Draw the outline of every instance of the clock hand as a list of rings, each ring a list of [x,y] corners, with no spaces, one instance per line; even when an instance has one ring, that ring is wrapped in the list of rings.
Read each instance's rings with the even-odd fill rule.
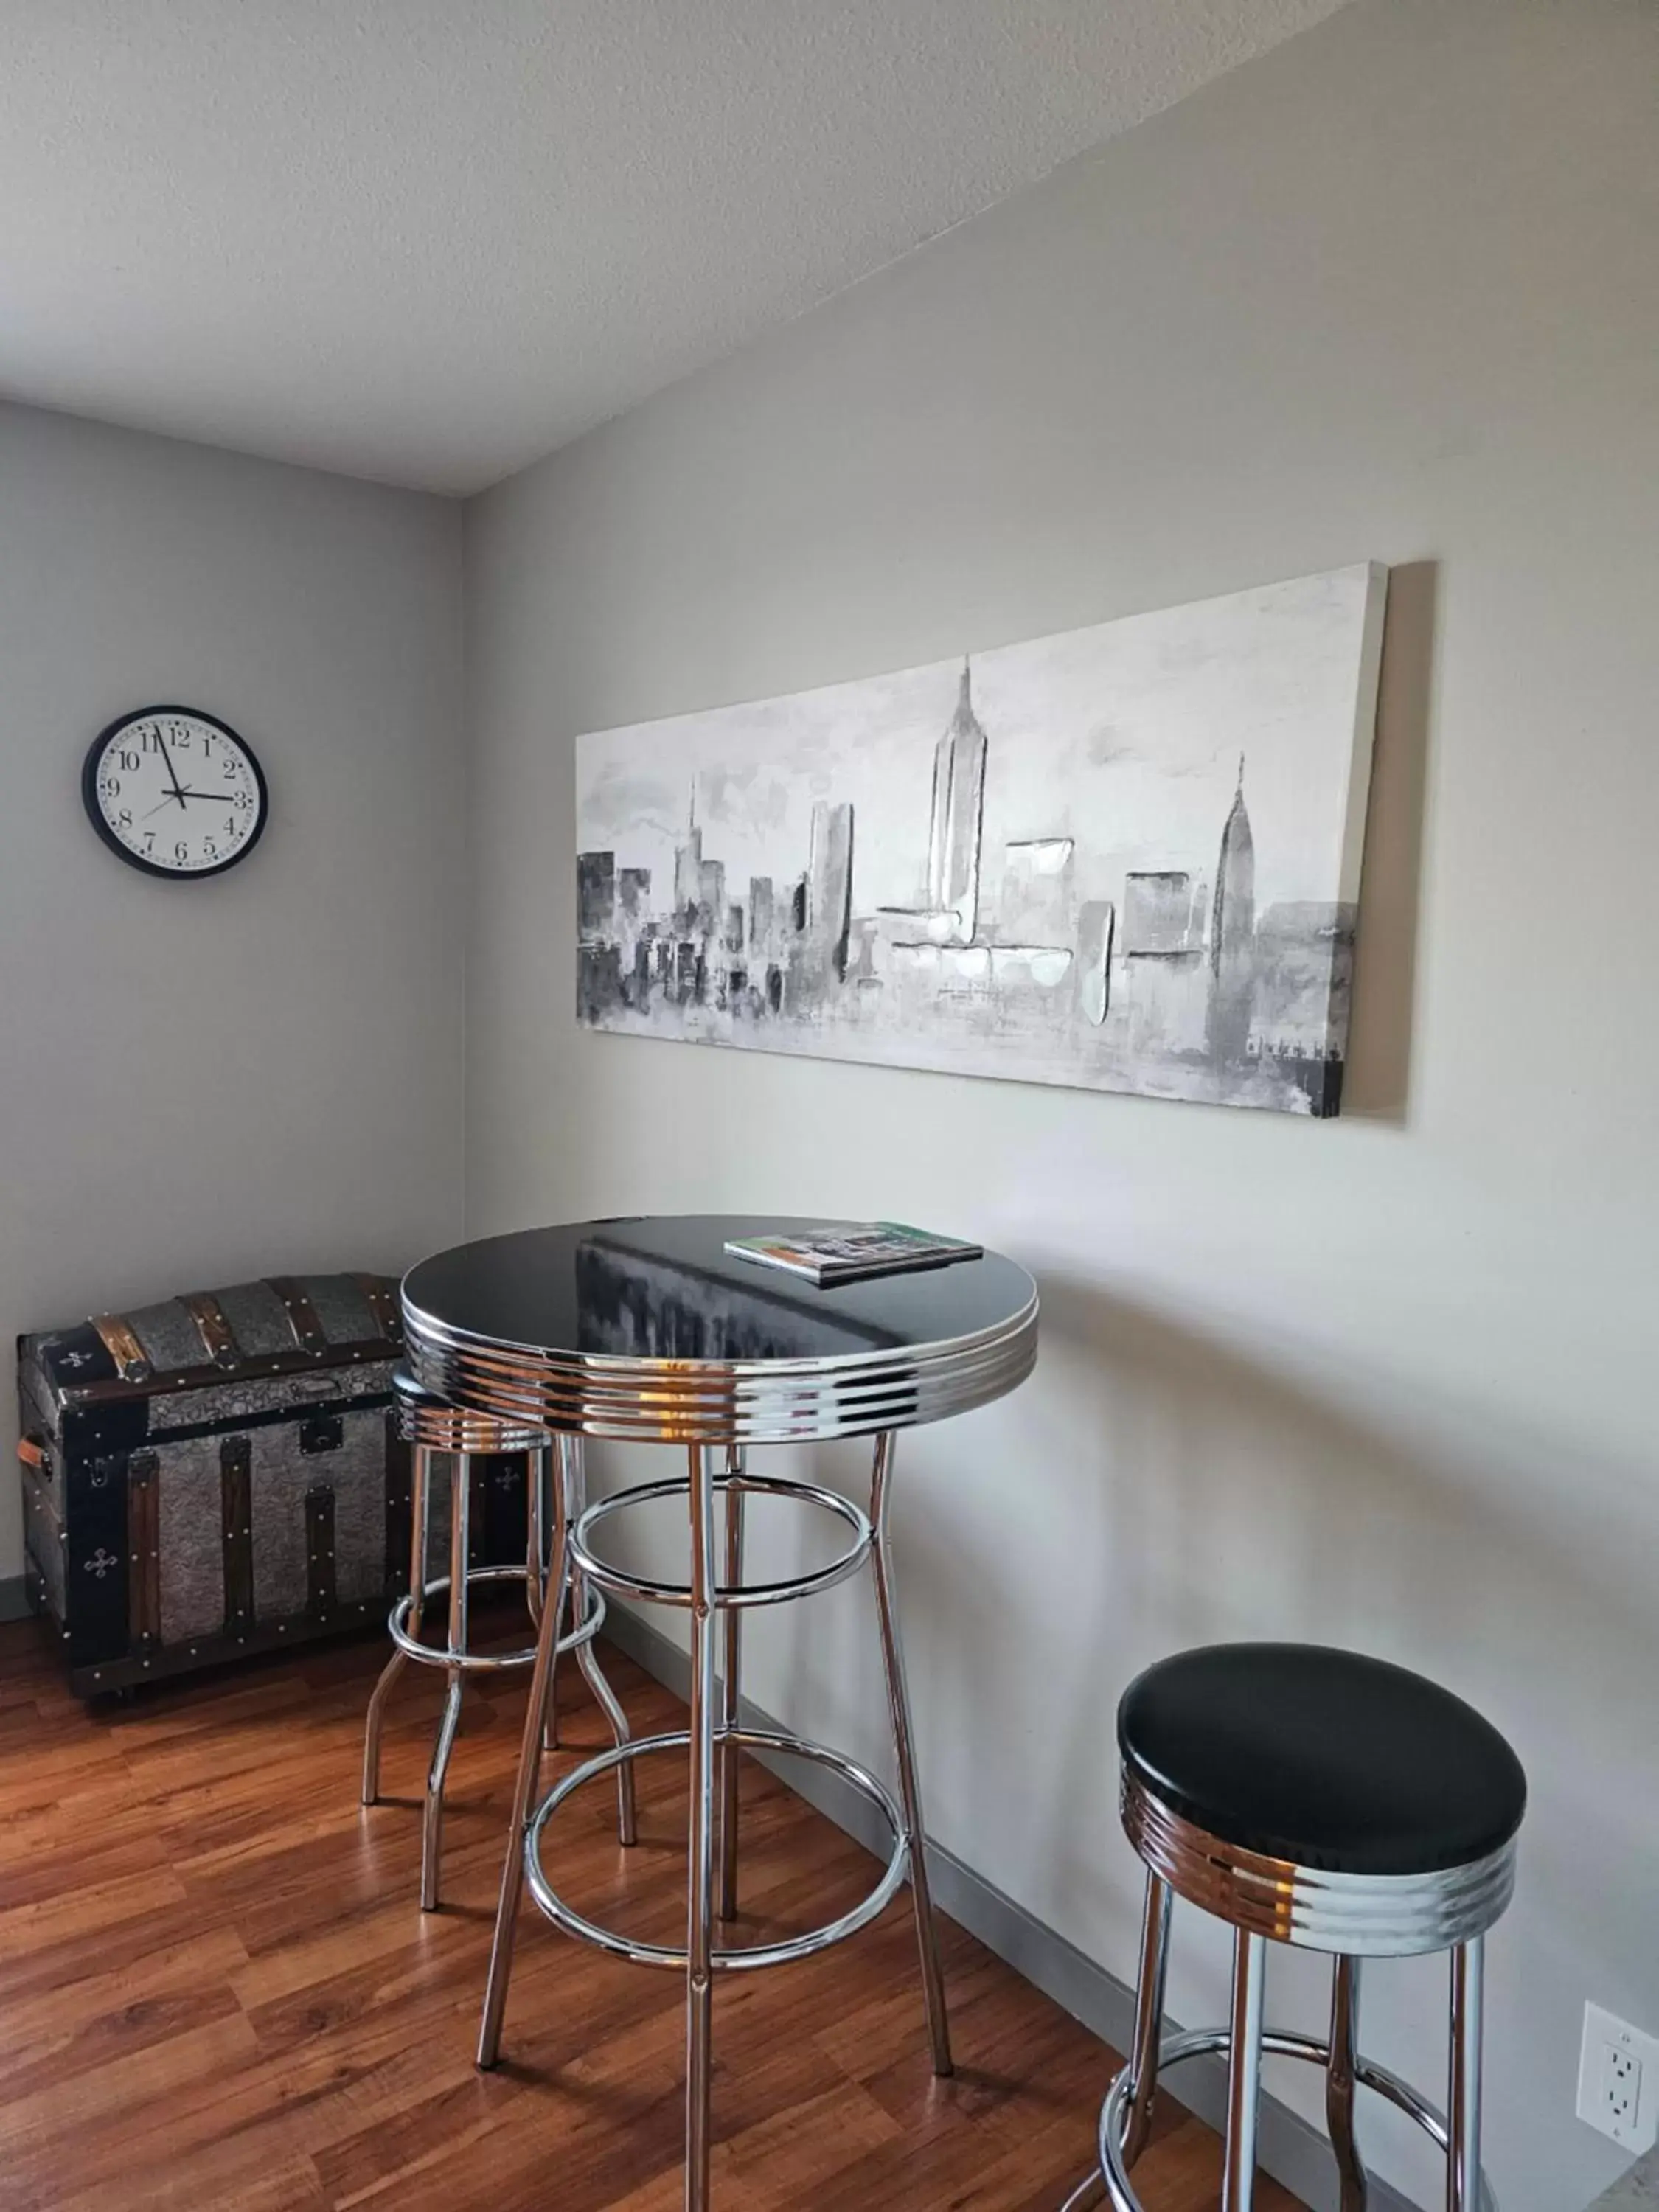
[[[158,805],[149,810],[143,818],[148,819],[155,812],[174,803],[174,794],[168,794]],[[183,799],[181,795],[179,802],[182,805]]]
[[[178,800],[182,808],[184,802],[184,794],[158,721],[156,725],[156,734],[173,788],[171,796]]]
[[[215,793],[199,792],[189,787],[183,787],[178,794],[181,800],[194,799],[201,799],[227,803],[234,801],[237,794],[228,793]]]

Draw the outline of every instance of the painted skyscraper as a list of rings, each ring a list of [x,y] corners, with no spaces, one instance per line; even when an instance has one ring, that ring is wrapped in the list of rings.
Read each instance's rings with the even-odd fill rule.
[[[702,834],[696,823],[696,787],[694,779],[691,790],[685,843],[677,848],[675,860],[675,905],[677,912],[685,917],[695,914],[702,896]]]
[[[1255,843],[1243,791],[1244,761],[1241,756],[1236,794],[1222,834],[1216,875],[1210,951],[1213,981],[1208,1027],[1208,1042],[1212,1054],[1225,1063],[1243,1060],[1248,1049],[1255,983]]]
[[[982,805],[988,740],[971,704],[969,664],[964,661],[956,714],[936,748],[930,836],[927,904],[934,915],[955,916],[951,933],[957,942],[973,940],[977,926]]]
[[[846,975],[851,908],[853,844],[853,809],[850,804],[818,802],[812,811],[808,882],[807,929],[816,952],[839,982]]]

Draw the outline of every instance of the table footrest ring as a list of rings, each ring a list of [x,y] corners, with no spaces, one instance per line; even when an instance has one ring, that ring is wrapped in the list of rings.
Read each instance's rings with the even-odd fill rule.
[[[826,1747],[787,1734],[745,1728],[717,1734],[716,1744],[736,1743],[745,1750],[789,1754],[809,1759],[842,1776],[881,1811],[893,1835],[893,1852],[875,1886],[860,1903],[836,1919],[805,1933],[770,1943],[738,1947],[713,1946],[710,1963],[719,1972],[782,1965],[814,1955],[858,1933],[883,1911],[902,1885],[909,1863],[909,1845],[899,1806],[884,1785],[857,1763]],[[688,1962],[686,1950],[641,1942],[588,1919],[571,1908],[555,1891],[540,1863],[542,1834],[556,1809],[577,1790],[629,1760],[655,1752],[690,1749],[690,1732],[682,1730],[633,1740],[590,1759],[565,1778],[550,1792],[526,1827],[524,1844],[526,1878],[531,1892],[543,1914],[575,1938],[629,1960],[685,1971]]]
[[[1131,2068],[1124,2066],[1112,2081],[1101,2112],[1098,2133],[1100,2173],[1114,2212],[1143,2212],[1140,2199],[1134,2194],[1122,2156],[1121,2143],[1131,2083]],[[1449,2132],[1443,2114],[1397,2075],[1383,2066],[1361,2057],[1355,2062],[1355,2082],[1378,2094],[1418,2124],[1443,2154],[1449,2147]],[[1231,2044],[1230,2029],[1190,2031],[1167,2039],[1160,2047],[1159,2072],[1198,2057],[1227,2053]],[[1267,2030],[1262,2036],[1262,2055],[1291,2057],[1328,2067],[1329,2045],[1295,2032]],[[1484,2170],[1480,2178],[1480,2212],[1497,2212],[1496,2200]]]
[[[388,1617],[388,1631],[395,1645],[410,1658],[419,1662],[467,1672],[486,1673],[530,1665],[537,1656],[535,1644],[504,1652],[453,1654],[446,1648],[425,1643],[410,1632],[408,1623],[413,1606],[413,1595],[405,1595],[394,1604]],[[590,1642],[604,1625],[606,1609],[604,1595],[595,1589],[586,1591],[587,1605],[583,1620],[558,1641],[557,1651],[562,1653]],[[473,1568],[468,1571],[467,1586],[507,1583],[527,1585],[528,1567],[514,1565]],[[422,1593],[422,1611],[445,1612],[452,1582],[447,1576],[426,1583]]]
[[[823,1569],[783,1581],[717,1587],[711,1600],[718,1609],[738,1609],[792,1601],[830,1589],[857,1571],[870,1556],[875,1538],[867,1514],[841,1493],[793,1479],[745,1474],[717,1476],[712,1485],[716,1494],[779,1498],[817,1508],[840,1519],[854,1532],[851,1544]],[[596,1556],[590,1545],[591,1532],[605,1520],[633,1506],[669,1498],[689,1499],[689,1479],[669,1479],[630,1486],[593,1503],[580,1516],[568,1540],[575,1569],[590,1582],[611,1594],[646,1602],[689,1607],[692,1602],[690,1585],[639,1577]]]

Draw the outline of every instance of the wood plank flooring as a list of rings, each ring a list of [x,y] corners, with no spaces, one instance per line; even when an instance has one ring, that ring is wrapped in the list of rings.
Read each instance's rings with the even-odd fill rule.
[[[433,1672],[406,1671],[387,1725],[381,1805],[357,1804],[362,1712],[384,1647],[363,1642],[280,1657],[88,1712],[62,1686],[42,1632],[30,1623],[0,1629],[0,2203],[9,2212],[678,2212],[684,2022],[680,1980],[575,1946],[526,1907],[500,2071],[480,2077],[471,2063],[517,1743],[522,1676],[470,1694],[451,1771],[443,1909],[418,1911],[419,1797],[440,1693]],[[860,1938],[811,1962],[716,1982],[715,2165],[718,2212],[1054,2212],[1087,2161],[1098,2100],[1115,2058],[953,1924],[943,1928],[958,2074],[943,2084],[930,2076],[906,1898]],[[573,1904],[660,1941],[683,1938],[683,1760],[642,1764],[639,1847],[617,1849],[612,1794],[599,1784],[561,1811],[550,1858]],[[763,1770],[749,1765],[743,1779],[744,1939],[813,1925],[865,1893],[873,1863]],[[1137,2178],[1152,2212],[1198,2212],[1218,2201],[1217,2141],[1168,2101]],[[679,1723],[676,1701],[611,1649],[606,1664],[640,1733]],[[602,1720],[571,1666],[560,1675],[563,1746],[550,1771],[605,1741]],[[1297,2212],[1292,2198],[1263,2180],[1260,2212]]]

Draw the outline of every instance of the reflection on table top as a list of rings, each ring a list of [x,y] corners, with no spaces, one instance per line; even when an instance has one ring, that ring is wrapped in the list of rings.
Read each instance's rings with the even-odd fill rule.
[[[1035,1317],[1036,1290],[1026,1272],[1000,1254],[824,1289],[724,1252],[726,1239],[776,1232],[822,1231],[842,1224],[794,1218],[704,1215],[623,1218],[509,1234],[462,1246],[419,1264],[404,1280],[404,1300],[412,1330],[432,1323],[447,1338],[551,1355],[720,1363],[854,1359],[947,1347]]]

